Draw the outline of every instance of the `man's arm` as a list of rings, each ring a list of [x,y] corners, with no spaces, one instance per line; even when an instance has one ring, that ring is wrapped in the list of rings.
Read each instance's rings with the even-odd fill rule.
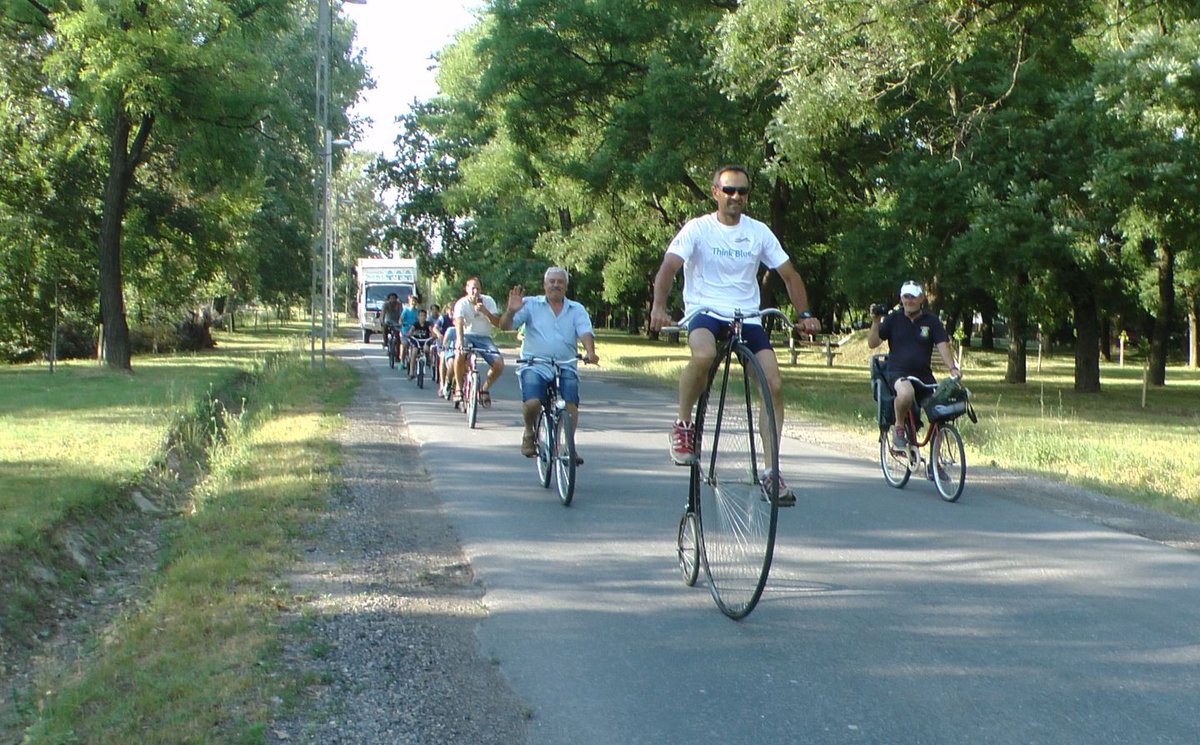
[[[454,319],[454,327],[456,332],[455,343],[456,354],[460,356],[465,355],[465,347],[464,320],[457,312]]]
[[[666,253],[654,280],[653,288],[654,292],[650,318],[650,331],[658,331],[664,326],[670,325],[672,321],[667,313],[666,304],[676,275],[684,263],[683,259],[676,254]]]
[[[797,313],[801,315],[800,319],[795,325],[803,333],[813,334],[820,331],[820,320],[812,317],[808,302],[806,287],[801,277],[788,260],[775,269],[785,285],[790,300]],[[802,317],[808,312],[809,317]]]
[[[501,316],[489,308],[487,302],[481,296],[479,303],[476,305],[475,310],[483,315],[493,324],[499,326],[501,320]],[[493,298],[493,305],[495,304]]]
[[[883,340],[880,334],[880,327],[883,316],[874,316],[870,327],[867,340],[869,349],[874,349],[878,347],[882,344]]]
[[[579,340],[582,344],[586,352],[585,358],[585,362],[589,364],[596,364],[600,361],[595,349],[595,341],[594,336],[591,332],[580,335]]]
[[[941,357],[951,376],[955,378],[961,377],[961,372],[955,361],[948,342],[939,342],[936,347]]]
[[[511,330],[513,327],[513,319],[516,313],[524,307],[524,288],[520,285],[515,285],[510,291],[507,306],[504,312],[500,317],[498,325],[502,330]]]

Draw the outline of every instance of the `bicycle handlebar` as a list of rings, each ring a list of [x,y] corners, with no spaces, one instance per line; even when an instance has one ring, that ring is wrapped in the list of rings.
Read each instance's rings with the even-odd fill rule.
[[[586,358],[577,352],[573,359],[558,359],[536,356],[521,358],[517,358],[516,362],[519,364],[528,364],[541,363],[555,365],[559,365],[582,360],[586,364]]]
[[[707,314],[722,320],[731,322],[737,320],[742,320],[767,316],[777,316],[794,325],[789,316],[776,308],[767,308],[750,311],[735,310],[733,317],[707,307],[700,307],[687,312],[675,325],[662,327],[661,331],[668,333],[674,333],[686,330],[690,321],[700,314]]]

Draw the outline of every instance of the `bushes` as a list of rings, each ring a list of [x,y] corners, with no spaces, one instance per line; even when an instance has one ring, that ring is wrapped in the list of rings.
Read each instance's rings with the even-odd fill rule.
[[[130,327],[130,348],[133,355],[168,353],[179,351],[196,351],[217,346],[210,331],[216,321],[210,310],[186,312],[183,319],[177,322],[160,319],[140,323]],[[93,322],[69,319],[58,326],[56,360],[96,359],[99,329]],[[37,344],[37,340],[0,342],[0,361],[8,363],[30,363],[49,358],[50,342],[48,338],[44,344]]]

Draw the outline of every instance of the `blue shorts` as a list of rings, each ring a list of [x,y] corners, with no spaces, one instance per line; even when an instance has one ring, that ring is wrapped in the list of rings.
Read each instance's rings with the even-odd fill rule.
[[[547,403],[546,397],[547,389],[553,375],[551,366],[544,364],[535,364],[522,367],[517,373],[523,401],[534,399],[540,400],[543,404]],[[565,401],[578,405],[580,400],[577,371],[573,365],[561,367],[559,396]]]
[[[452,328],[443,331],[442,344],[442,352],[443,356],[446,361],[452,361],[455,351],[455,344],[456,330]]]
[[[464,334],[466,347],[474,347],[476,354],[483,358],[489,366],[493,364],[496,359],[502,359],[502,356],[494,341],[490,336],[475,334]]]
[[[761,324],[742,323],[742,338],[748,348],[755,354],[764,350],[772,349],[768,334]],[[689,324],[689,333],[698,328],[703,328],[709,330],[718,342],[727,337],[729,332],[730,322],[702,313],[693,318]]]

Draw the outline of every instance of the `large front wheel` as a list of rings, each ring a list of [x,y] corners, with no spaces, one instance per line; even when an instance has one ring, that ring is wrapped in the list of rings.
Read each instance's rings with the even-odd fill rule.
[[[936,488],[944,501],[953,502],[959,498],[964,487],[966,470],[965,453],[961,435],[953,424],[946,423],[939,426],[932,440],[931,447],[931,465],[932,475]]]
[[[463,393],[463,401],[466,408],[467,422],[469,428],[474,429],[476,426],[478,410],[478,396],[479,374],[475,369],[468,372],[466,389]]]
[[[553,423],[548,413],[543,410],[538,417],[535,430],[536,456],[536,464],[540,483],[545,488],[549,487],[553,472],[552,468],[554,448]]]
[[[779,479],[763,479],[766,471],[778,473],[778,439],[773,406],[762,367],[755,355],[743,346],[735,346],[730,354],[719,357],[709,378],[720,387],[702,396],[697,408],[696,427],[699,444],[699,520],[704,562],[714,600],[723,613],[736,620],[752,612],[763,591],[772,562],[777,523]],[[716,401],[715,412],[706,410]]]
[[[426,360],[425,355],[421,354],[417,356],[417,367],[416,380],[418,387],[423,389],[425,376]]]
[[[880,445],[880,465],[886,482],[890,486],[897,489],[904,488],[908,482],[911,475],[910,465],[907,450],[901,451],[893,450],[890,440],[890,427],[883,427],[880,431],[879,441]]]
[[[570,411],[564,407],[558,411],[558,419],[554,433],[555,445],[554,449],[555,479],[560,500],[564,506],[570,506],[576,486],[577,464],[574,436],[574,422]]]
[[[394,371],[397,359],[397,352],[395,340],[389,333],[387,340],[387,348],[390,368]]]

